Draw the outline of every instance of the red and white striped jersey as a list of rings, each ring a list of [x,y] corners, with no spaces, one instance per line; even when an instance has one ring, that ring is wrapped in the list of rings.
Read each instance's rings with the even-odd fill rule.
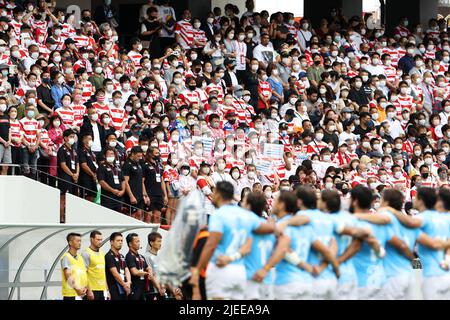
[[[38,133],[40,132],[41,128],[41,127],[38,121],[34,119],[29,119],[25,117],[20,120],[21,128],[22,133],[25,141],[30,144],[36,144],[37,140]]]
[[[206,45],[207,39],[206,34],[203,30],[199,29],[199,30],[194,29],[194,39],[198,40],[196,41],[204,42]],[[195,45],[195,48],[202,48],[205,46]]]
[[[92,65],[90,61],[86,60],[85,60],[79,59],[81,60],[78,60],[74,63],[73,68],[74,73],[76,74],[79,68],[85,68],[88,73],[90,73],[94,70],[92,70]]]
[[[95,90],[94,87],[91,82],[87,81],[83,81],[79,83],[82,85],[82,102],[83,104],[87,102],[91,97],[91,96],[95,94]]]
[[[47,148],[52,147],[53,143],[53,141],[49,138],[48,131],[46,129],[42,128],[40,132],[40,143],[41,143]]]
[[[127,152],[128,152],[134,147],[139,145],[139,138],[133,137],[135,136],[130,136],[127,140],[125,144],[126,153]]]
[[[74,120],[73,125],[80,127],[82,125],[83,121],[83,117],[86,113],[87,112],[87,108],[83,105],[74,105],[73,104],[72,109],[74,113]]]
[[[209,96],[210,91],[212,90],[216,90],[218,91],[218,95],[217,97],[220,104],[223,101],[224,93],[222,86],[219,84],[218,84],[211,83],[207,86],[206,91]]]
[[[109,107],[109,112],[111,119],[112,126],[113,126],[115,130],[119,130],[121,129],[123,124],[126,119],[125,109],[122,107],[117,107],[114,105],[110,106]]]
[[[389,66],[383,65],[385,75],[387,79],[387,81],[391,82],[395,82],[397,78],[397,73],[396,69],[392,66]]]
[[[272,90],[271,86],[270,85],[267,81],[263,81],[259,80],[258,91],[258,93],[262,95],[263,97],[268,98],[270,97]]]
[[[160,153],[161,160],[164,165],[167,161],[169,153],[170,153],[169,146],[168,142],[162,141],[160,143],[159,141],[159,146],[158,146]]]
[[[328,148],[328,144],[322,141],[318,141],[314,140],[307,145],[307,149],[306,151],[308,155],[316,154],[319,155],[321,150],[325,148]]]
[[[285,160],[279,159],[272,161],[272,167],[274,171],[278,176],[280,179],[281,180],[286,178],[286,165],[284,161]]]
[[[12,140],[16,140],[19,142],[15,143],[13,141],[13,145],[18,148],[21,144],[21,139],[22,135],[21,124],[19,120],[15,119],[16,120],[10,120],[10,128],[11,138]]]
[[[426,180],[422,179],[422,185],[420,186],[424,187],[437,188],[437,182],[434,176],[430,175]]]
[[[183,20],[176,23],[175,28],[175,34],[179,35],[179,43],[184,49],[188,49],[192,48],[194,41],[194,37],[195,33],[193,28],[190,22],[186,21]]]
[[[433,49],[432,51],[426,50],[426,52],[424,54],[424,58],[426,59],[430,59],[434,60],[436,57],[435,52]]]
[[[76,31],[71,25],[67,23],[63,23],[62,25],[61,23],[62,29],[62,31],[61,36],[67,38],[72,38],[76,36]]]
[[[61,117],[62,121],[63,124],[68,128],[72,126],[73,126],[74,120],[74,112],[71,107],[66,109],[63,107],[59,108],[54,112],[57,114]]]
[[[95,40],[91,37],[90,37],[83,35],[77,35],[73,37],[73,40],[76,42],[75,45],[78,48],[84,47],[88,48],[92,48],[91,49],[95,47]]]
[[[164,169],[163,176],[164,183],[165,182],[172,183],[179,180],[179,175],[178,170],[174,168],[169,165],[166,165]]]
[[[183,92],[179,94],[179,98],[180,98],[182,104],[191,105],[195,103],[199,103],[200,102],[200,98],[198,93],[196,90],[192,91],[188,90],[184,90]]]
[[[18,22],[15,20],[11,20],[10,24],[14,29],[16,36],[19,37],[21,32],[21,30],[22,22]]]
[[[97,102],[92,103],[92,106],[95,107],[99,116],[99,118],[104,113],[108,113],[109,115],[109,106],[106,104],[104,104],[102,105]]]
[[[191,171],[198,171],[202,162],[206,161],[208,160],[204,157],[201,157],[194,155],[189,158],[188,162],[191,168]]]
[[[409,111],[416,106],[415,102],[412,96],[408,95],[405,96],[399,95],[397,100],[400,106],[400,110],[405,110],[403,109],[408,109]],[[400,112],[400,116],[401,115],[401,111]],[[398,116],[398,111],[397,114]]]
[[[398,179],[392,176],[391,178],[390,176],[390,181],[392,184],[394,188],[401,188],[399,189],[409,188],[409,179],[408,177],[404,172],[403,175]]]
[[[131,60],[136,68],[139,68],[140,66],[140,60],[142,59],[142,55],[138,52],[132,50],[130,51],[129,51],[127,55]]]
[[[393,67],[397,67],[399,59],[402,58],[399,55],[399,51],[397,49],[393,48],[389,48],[389,52],[388,52],[391,57],[391,64]]]
[[[43,21],[38,21],[36,20],[32,17],[30,20],[30,24],[33,30],[38,28],[42,30],[43,31],[47,31],[48,24],[45,20]]]

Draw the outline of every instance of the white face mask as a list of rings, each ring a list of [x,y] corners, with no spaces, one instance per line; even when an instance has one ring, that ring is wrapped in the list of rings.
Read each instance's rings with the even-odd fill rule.
[[[240,174],[238,171],[234,171],[232,174],[232,178],[235,180],[237,180],[239,178]]]

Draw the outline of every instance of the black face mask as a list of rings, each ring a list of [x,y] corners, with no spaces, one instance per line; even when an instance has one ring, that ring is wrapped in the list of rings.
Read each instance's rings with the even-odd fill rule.
[[[422,173],[421,175],[423,179],[427,179],[429,177],[429,173]]]
[[[194,85],[189,85],[188,88],[193,91],[194,90],[196,89],[196,86]]]
[[[349,189],[347,188],[342,188],[341,191],[344,195],[348,193],[349,191]]]
[[[229,123],[233,125],[234,123],[235,125],[236,120],[234,119],[230,120],[228,120]]]
[[[320,65],[321,61],[319,60],[315,61],[314,60],[314,64],[317,66]]]
[[[51,79],[49,78],[43,78],[42,80],[44,84],[49,84],[47,85],[51,84]]]

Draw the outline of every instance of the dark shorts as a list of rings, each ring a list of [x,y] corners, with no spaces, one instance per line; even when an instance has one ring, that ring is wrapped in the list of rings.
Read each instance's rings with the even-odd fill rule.
[[[161,211],[164,207],[164,202],[163,197],[159,196],[153,197],[155,196],[149,196],[150,198],[150,203],[149,210],[152,211]]]
[[[143,210],[145,205],[144,200],[142,199],[137,199],[137,203],[132,205],[130,199],[127,199],[126,202],[129,205],[127,206],[130,210],[130,213],[134,213],[139,210]]]

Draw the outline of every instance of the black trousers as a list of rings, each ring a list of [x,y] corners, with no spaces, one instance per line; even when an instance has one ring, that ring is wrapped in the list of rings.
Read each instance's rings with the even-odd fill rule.
[[[94,296],[94,300],[105,300],[104,291],[92,291]],[[86,295],[84,298],[83,296],[83,300],[88,300]]]
[[[111,299],[112,300],[128,300],[128,299],[125,293],[124,294],[120,294],[116,291],[110,291]]]

